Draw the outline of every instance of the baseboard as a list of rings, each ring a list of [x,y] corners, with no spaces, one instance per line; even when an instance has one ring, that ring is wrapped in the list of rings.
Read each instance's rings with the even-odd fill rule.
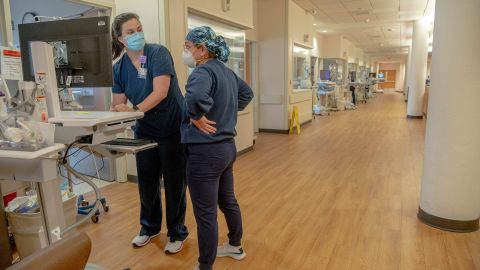
[[[423,115],[421,116],[417,116],[407,115],[407,118],[410,119],[423,119]]]
[[[303,123],[299,125],[302,127],[305,125],[310,124],[311,124],[313,120],[311,119],[308,120]]]
[[[289,132],[289,130],[285,130],[271,129],[261,129],[260,127],[259,132],[265,133],[269,133],[284,134],[288,134]]]
[[[454,220],[442,218],[428,213],[419,207],[417,217],[424,223],[430,226],[443,230],[454,232],[465,233],[477,231],[479,228],[479,219],[463,221],[464,220]]]
[[[237,156],[239,156],[251,151],[255,148],[254,147],[253,145],[251,146],[246,148],[238,152],[237,151]]]
[[[138,176],[134,175],[127,174],[127,181],[130,182],[134,183],[138,183]]]
[[[269,129],[264,129],[260,128],[259,131],[259,132],[264,133],[268,133],[285,134],[289,134],[289,130],[285,130]],[[302,127],[305,125],[309,124],[313,122],[313,119],[310,119],[300,124],[301,128]]]

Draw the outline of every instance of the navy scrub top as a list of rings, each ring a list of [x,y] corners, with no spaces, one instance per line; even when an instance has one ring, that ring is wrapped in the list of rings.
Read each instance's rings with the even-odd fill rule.
[[[185,103],[185,112],[181,130],[182,134],[181,141],[186,144],[219,142],[233,139],[237,134],[235,128],[237,121],[237,111],[243,111],[253,98],[253,91],[248,85],[223,63],[216,59],[213,59],[195,68],[191,75],[189,76],[186,88]],[[210,120],[216,122],[216,132],[212,134],[205,134],[191,123],[189,119],[198,119],[205,115]]]
[[[136,136],[141,138],[162,139],[166,139],[180,136],[180,128],[182,116],[182,107],[184,100],[179,87],[172,57],[168,49],[163,46],[156,44],[146,44],[144,48],[144,55],[146,56],[147,74],[146,78],[138,78],[138,71],[126,53],[124,54],[118,62],[113,66],[114,85],[112,91],[114,93],[125,94],[128,99],[133,105],[138,105],[153,92],[153,79],[158,76],[167,75],[171,77],[170,86],[168,92],[167,97],[155,107],[145,113],[144,118],[138,120],[134,129]]]

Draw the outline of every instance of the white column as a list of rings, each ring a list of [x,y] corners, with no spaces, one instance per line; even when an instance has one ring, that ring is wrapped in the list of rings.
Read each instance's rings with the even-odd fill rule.
[[[480,210],[480,88],[478,70],[477,66],[480,61],[480,51],[477,47],[480,43],[480,17],[477,13],[480,9],[480,1],[476,0],[436,0],[436,8],[431,80],[425,146],[424,171],[421,190],[419,218],[426,223],[446,230],[457,231],[473,231],[478,229]]]
[[[410,45],[409,47],[407,59],[405,76],[404,85],[404,100],[407,101],[408,99],[409,81],[409,73],[411,69],[411,62],[412,48]]]
[[[418,20],[414,22],[412,46],[411,61],[409,73],[409,87],[407,111],[407,117],[414,118],[423,118],[423,104],[425,89],[425,84],[427,68],[428,50],[428,28],[429,24],[424,20]]]
[[[403,58],[400,63],[399,72],[397,82],[398,87],[395,89],[402,92],[404,91],[405,85],[404,86],[405,80],[405,76],[406,66],[405,61]]]

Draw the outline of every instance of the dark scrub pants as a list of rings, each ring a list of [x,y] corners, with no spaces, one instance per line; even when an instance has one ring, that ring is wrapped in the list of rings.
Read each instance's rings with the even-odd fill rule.
[[[160,178],[163,175],[165,189],[166,215],[166,219],[168,232],[167,236],[172,240],[184,241],[188,234],[187,228],[184,224],[185,220],[186,202],[185,191],[186,191],[185,168],[185,149],[184,145],[180,143],[180,138],[154,140],[159,144],[155,148],[142,151],[136,154],[136,159],[139,191],[141,203],[140,221],[141,227],[140,235],[155,235],[161,230],[162,214]],[[136,138],[151,139],[139,136]]]
[[[217,205],[224,214],[227,224],[229,232],[228,236],[230,244],[234,246],[240,246],[243,232],[240,208],[235,197],[234,190],[233,165],[236,158],[236,147],[233,139],[227,141],[214,143],[202,144],[187,144],[187,176],[190,193],[197,225],[200,258],[199,256],[200,270],[210,270],[215,260],[217,251],[218,241]]]
[[[356,104],[356,100],[355,89],[356,91],[355,86],[350,86],[349,90],[352,92],[352,101],[355,106]]]

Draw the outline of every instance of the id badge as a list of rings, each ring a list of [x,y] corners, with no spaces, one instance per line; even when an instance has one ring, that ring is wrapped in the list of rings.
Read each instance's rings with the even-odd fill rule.
[[[138,72],[137,78],[144,79],[146,79],[147,73],[147,68],[140,68],[139,67]]]
[[[146,79],[147,73],[147,57],[143,55],[139,57],[140,63],[140,68],[138,69],[138,73],[137,78],[144,79]]]

